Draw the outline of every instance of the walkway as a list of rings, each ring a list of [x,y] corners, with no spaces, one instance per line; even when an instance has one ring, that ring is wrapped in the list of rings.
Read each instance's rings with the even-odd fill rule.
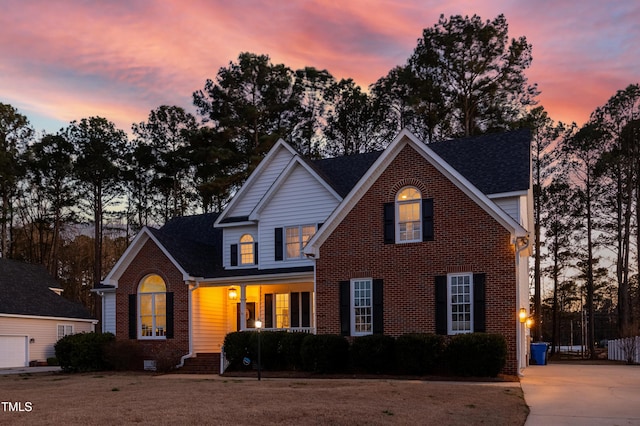
[[[521,383],[526,402],[530,408],[530,414],[524,426],[577,425],[640,425],[640,366],[616,365],[594,365],[553,363],[545,366],[530,366],[525,370]]]

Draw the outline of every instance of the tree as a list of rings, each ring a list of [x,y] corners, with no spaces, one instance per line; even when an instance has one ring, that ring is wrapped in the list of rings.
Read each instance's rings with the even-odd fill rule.
[[[343,79],[331,88],[331,95],[334,102],[334,108],[330,111],[327,121],[327,127],[325,131],[327,138],[325,151],[329,156],[348,155],[373,151],[382,148],[385,141],[380,133],[383,119],[376,109],[372,99],[369,95],[361,90],[352,79]]]
[[[194,103],[203,119],[215,129],[219,137],[226,137],[235,147],[235,151],[238,155],[236,160],[239,166],[235,176],[229,181],[237,189],[279,138],[287,140],[298,122],[300,107],[301,88],[295,85],[295,74],[291,69],[281,64],[273,65],[268,56],[249,53],[240,53],[237,63],[230,63],[228,67],[219,70],[215,81],[208,79],[203,90],[196,91],[193,95]]]
[[[131,172],[143,175],[148,174],[149,170],[145,166],[152,168],[153,173],[151,182],[156,198],[153,204],[158,207],[154,218],[158,223],[164,223],[174,217],[183,215],[192,210],[195,200],[195,189],[190,177],[191,166],[187,154],[190,134],[197,128],[195,117],[179,107],[165,105],[151,111],[147,122],[132,125],[133,132],[136,136],[134,143],[135,166]],[[140,183],[145,179],[141,176],[135,180]],[[143,146],[150,147],[147,151]]]
[[[431,28],[424,29],[422,37],[409,61],[413,69],[419,71],[418,76],[439,88],[447,108],[453,118],[451,129],[455,136],[467,136],[499,129],[505,129],[522,117],[526,107],[534,104],[534,98],[538,93],[535,85],[528,85],[525,70],[530,66],[532,59],[532,47],[523,36],[509,41],[507,19],[501,14],[493,20],[483,22],[479,16],[452,16],[448,19],[441,15],[438,23]]]
[[[26,144],[33,134],[33,130],[26,116],[22,115],[11,105],[0,103],[0,231],[0,257],[11,257],[11,251],[10,238],[13,225],[13,207],[17,191],[18,182],[24,174],[24,169],[20,159],[26,148]]]
[[[37,256],[31,256],[28,260],[46,265],[50,273],[56,277],[58,276],[58,257],[61,244],[61,235],[64,225],[74,219],[73,208],[77,202],[77,194],[73,177],[73,163],[74,151],[73,146],[61,132],[57,134],[45,134],[35,143],[28,148],[27,157],[27,173],[31,196],[28,205],[24,206],[23,212],[34,211],[30,218],[23,218],[23,229],[29,229],[31,225],[37,229],[39,248]]]
[[[66,136],[73,145],[75,152],[75,162],[74,175],[78,182],[78,191],[81,198],[81,205],[92,213],[94,226],[94,252],[93,285],[98,285],[102,278],[102,244],[104,220],[107,207],[112,204],[122,194],[121,160],[124,156],[127,140],[126,134],[121,130],[117,129],[113,123],[102,117],[90,117],[78,121],[73,121],[66,130]]]

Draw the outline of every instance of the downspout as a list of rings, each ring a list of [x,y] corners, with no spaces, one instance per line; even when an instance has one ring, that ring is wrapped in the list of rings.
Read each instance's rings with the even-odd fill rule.
[[[520,279],[520,272],[519,268],[520,262],[520,253],[525,250],[530,246],[530,241],[528,236],[523,236],[521,237],[516,237],[514,242],[515,250],[515,263],[517,284],[516,289],[517,306],[515,308],[515,312],[518,312],[520,308],[520,303],[521,297],[520,290],[521,286]],[[523,349],[526,354],[526,342],[524,347],[523,345],[524,339],[526,335],[526,331],[523,324],[516,317],[517,329],[517,339],[518,343],[516,347],[517,351],[518,373],[520,376],[520,372],[524,367],[524,360],[522,359]]]
[[[193,357],[193,342],[192,319],[192,292],[198,289],[200,284],[200,280],[195,280],[195,285],[191,288],[189,288],[188,295],[188,319],[189,341],[189,353],[181,357],[180,361],[176,368],[180,368],[184,366],[184,363],[186,359]]]

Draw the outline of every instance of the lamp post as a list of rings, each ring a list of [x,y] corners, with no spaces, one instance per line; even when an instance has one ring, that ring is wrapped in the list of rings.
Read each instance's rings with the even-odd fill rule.
[[[255,326],[258,331],[258,350],[257,354],[258,372],[258,379],[260,382],[261,378],[261,344],[260,331],[262,327],[262,321],[258,318],[255,322]]]

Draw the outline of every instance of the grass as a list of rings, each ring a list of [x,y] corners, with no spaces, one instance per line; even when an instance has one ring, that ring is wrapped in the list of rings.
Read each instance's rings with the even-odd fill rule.
[[[472,383],[377,379],[265,379],[258,381],[254,378],[230,380],[216,376],[204,380],[204,376],[160,375],[136,373],[109,373],[99,376],[88,374],[43,373],[31,375],[27,381],[15,375],[0,376],[0,401],[30,403],[32,409],[28,412],[9,412],[0,410],[0,424],[23,425],[45,424],[90,425],[115,424],[200,424],[233,425],[320,424],[345,425],[362,424],[511,425],[524,425],[528,410],[518,383]]]

